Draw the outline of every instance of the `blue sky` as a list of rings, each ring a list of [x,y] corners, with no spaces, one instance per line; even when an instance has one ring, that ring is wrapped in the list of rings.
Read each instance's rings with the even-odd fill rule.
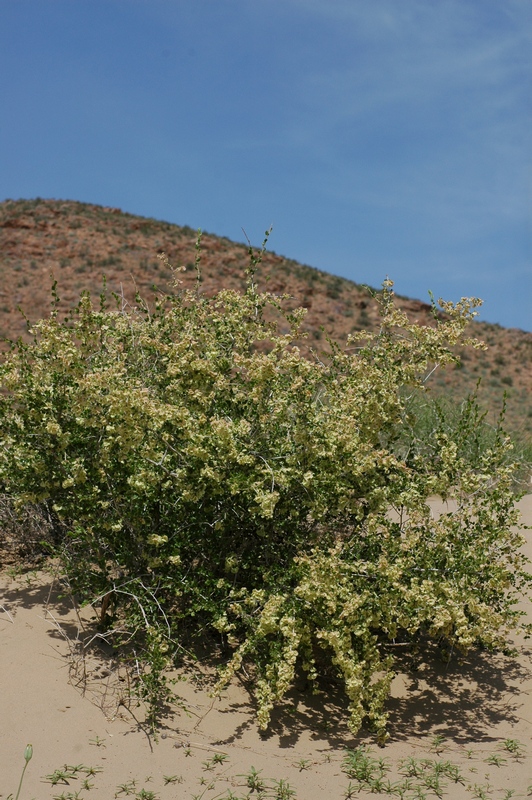
[[[1,0],[0,5],[0,198],[56,197],[98,203],[243,240],[242,228],[259,245],[265,228],[274,225],[270,245],[277,253],[375,287],[389,274],[399,293],[426,300],[428,289],[448,300],[474,295],[485,299],[481,319],[532,330],[532,113],[532,3],[528,0]]]

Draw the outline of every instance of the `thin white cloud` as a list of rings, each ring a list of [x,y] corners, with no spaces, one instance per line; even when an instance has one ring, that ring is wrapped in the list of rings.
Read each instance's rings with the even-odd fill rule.
[[[297,112],[277,136],[313,163],[314,175],[319,175],[320,190],[332,198],[382,208],[397,208],[431,214],[434,220],[453,225],[453,235],[476,236],[509,219],[522,220],[526,210],[526,177],[530,162],[530,110],[528,104],[529,82],[525,73],[530,61],[528,45],[532,28],[532,16],[522,4],[511,2],[499,11],[499,28],[479,3],[403,3],[380,1],[365,3],[290,0],[293,9],[319,14],[343,28],[336,31],[339,38],[353,38],[353,60],[325,67],[317,54],[315,70],[299,76],[300,103]],[[371,147],[372,138],[382,140],[382,153]],[[386,153],[386,144],[395,152]],[[411,134],[410,146],[404,141]]]

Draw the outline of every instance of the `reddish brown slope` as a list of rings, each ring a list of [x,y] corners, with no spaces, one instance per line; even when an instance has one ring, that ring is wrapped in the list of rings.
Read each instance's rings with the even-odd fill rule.
[[[170,272],[156,256],[165,251],[174,266],[186,265],[185,286],[194,282],[195,232],[189,228],[126,214],[116,209],[75,202],[36,199],[32,201],[6,201],[0,204],[0,334],[12,338],[25,333],[25,323],[17,306],[33,321],[49,313],[51,280],[56,279],[63,309],[73,306],[84,288],[99,294],[104,273],[110,289],[131,297],[136,289],[147,298],[154,284],[164,291],[169,289]],[[465,396],[481,377],[480,399],[489,407],[492,418],[498,413],[504,392],[508,395],[508,424],[528,434],[532,433],[532,334],[485,323],[475,323],[470,333],[485,340],[489,347],[487,352],[470,351],[464,355],[461,368],[447,371],[435,376],[433,384],[436,391],[451,391],[456,399]],[[313,343],[322,338],[321,326],[335,338],[342,340],[353,330],[372,327],[377,321],[376,304],[364,287],[268,252],[265,256],[258,277],[260,283],[272,292],[291,294],[295,304],[308,308],[305,326]],[[248,262],[247,247],[206,233],[202,241],[203,289],[209,294],[221,288],[237,288],[244,286],[244,269]],[[422,322],[430,322],[430,306],[419,301],[401,298],[399,303],[410,316]]]

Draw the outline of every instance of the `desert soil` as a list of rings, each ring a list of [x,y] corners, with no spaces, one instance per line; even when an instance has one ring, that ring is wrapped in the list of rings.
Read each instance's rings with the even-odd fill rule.
[[[475,651],[460,664],[454,659],[447,665],[436,659],[421,663],[415,672],[400,672],[394,682],[390,702],[390,741],[380,749],[368,733],[353,739],[344,723],[342,703],[293,693],[286,707],[275,715],[270,735],[261,738],[254,721],[252,703],[243,683],[234,683],[220,700],[212,701],[197,669],[174,687],[189,711],[178,710],[164,724],[156,741],[142,725],[142,709],[121,705],[125,683],[124,676],[109,668],[105,652],[93,651],[82,660],[77,642],[91,630],[91,610],[78,612],[49,573],[29,573],[13,578],[5,571],[0,577],[0,663],[1,685],[0,734],[0,798],[16,795],[26,743],[32,743],[34,754],[27,768],[20,800],[51,800],[56,797],[101,800],[119,797],[171,799],[246,797],[251,790],[247,783],[253,767],[269,790],[264,797],[306,800],[401,796],[384,791],[371,793],[352,780],[341,770],[346,749],[368,744],[374,757],[387,759],[391,784],[404,778],[407,767],[398,772],[404,759],[415,758],[421,773],[421,759],[455,764],[462,779],[443,778],[441,795],[454,799],[525,797],[532,792],[532,646],[517,636],[515,658]],[[436,797],[423,778],[413,776],[404,797]],[[75,775],[55,784],[45,778],[66,765],[79,767]],[[532,494],[519,501],[525,523],[532,526]],[[528,556],[532,559],[532,530],[526,531]],[[532,620],[532,605],[523,605]]]

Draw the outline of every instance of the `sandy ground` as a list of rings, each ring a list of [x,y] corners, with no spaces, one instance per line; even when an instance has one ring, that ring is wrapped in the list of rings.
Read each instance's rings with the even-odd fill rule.
[[[249,696],[242,684],[234,683],[220,701],[211,700],[197,673],[175,687],[189,708],[189,714],[179,711],[164,724],[157,742],[138,723],[142,709],[120,705],[126,683],[115,671],[109,672],[105,652],[80,658],[76,644],[83,630],[88,630],[90,615],[85,611],[81,618],[48,574],[28,574],[14,579],[0,574],[0,798],[16,795],[26,743],[32,742],[34,753],[26,772],[20,800],[74,799],[107,800],[117,797],[169,800],[255,797],[308,800],[365,797],[429,798],[441,795],[451,798],[514,798],[532,795],[532,643],[516,640],[517,658],[475,652],[461,665],[454,662],[448,667],[438,661],[422,664],[416,672],[400,673],[394,681],[389,706],[391,712],[390,741],[384,748],[377,748],[369,735],[352,738],[342,720],[343,704],[310,699],[294,691],[288,707],[275,715],[271,735],[262,739],[256,728]],[[384,758],[389,768],[381,784],[361,786],[341,769],[346,748],[353,748],[366,743],[375,758]],[[520,500],[525,523],[532,524],[532,494]],[[65,777],[54,784],[47,777],[62,769]],[[532,559],[532,531],[527,531],[527,553]],[[440,770],[440,787],[433,782]],[[258,792],[261,780],[266,792]]]

